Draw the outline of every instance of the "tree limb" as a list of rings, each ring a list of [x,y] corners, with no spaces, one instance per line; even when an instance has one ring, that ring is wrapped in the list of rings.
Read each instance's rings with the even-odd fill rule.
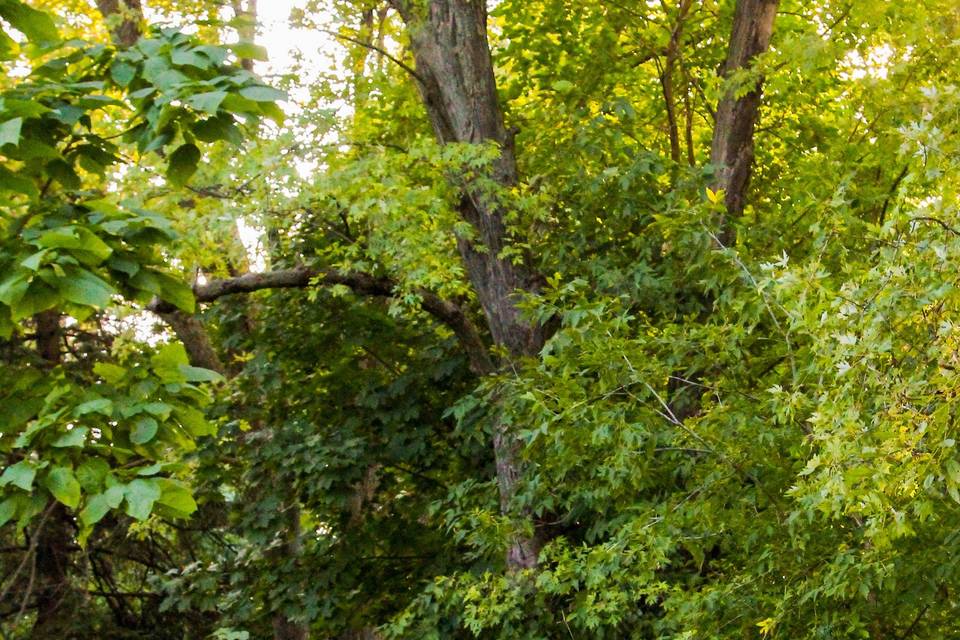
[[[224,296],[258,291],[265,289],[304,288],[316,285],[332,286],[337,285],[347,286],[357,294],[379,297],[393,297],[397,284],[390,279],[360,272],[346,272],[335,270],[321,270],[305,267],[257,273],[249,273],[234,277],[194,285],[194,295],[197,302],[212,302]],[[472,371],[481,375],[492,372],[494,368],[486,346],[475,325],[458,305],[423,288],[414,292],[421,298],[420,307],[453,331],[468,356]],[[169,303],[155,298],[147,308],[161,315],[174,314],[177,310]]]

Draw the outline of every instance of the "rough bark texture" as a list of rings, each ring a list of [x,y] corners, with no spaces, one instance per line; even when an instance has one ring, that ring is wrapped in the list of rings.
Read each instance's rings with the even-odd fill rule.
[[[486,2],[474,0],[430,0],[426,2],[391,0],[407,25],[415,61],[420,92],[438,141],[442,143],[497,144],[501,153],[492,166],[492,177],[500,187],[511,188],[517,184],[518,178],[512,135],[507,132],[498,99],[488,38]],[[510,242],[504,220],[504,212],[496,197],[467,182],[457,185],[463,190],[458,213],[474,228],[474,239],[458,237],[458,247],[472,285],[484,312],[494,342],[514,357],[537,355],[545,342],[548,329],[523,318],[516,304],[519,292],[536,292],[541,278],[527,263],[518,263],[501,255]],[[496,426],[493,443],[502,508],[506,512],[522,473],[518,442],[503,424]],[[508,567],[516,569],[534,567],[542,544],[538,536],[516,538],[507,555]]]
[[[762,77],[750,91],[738,98],[732,88],[719,101],[711,150],[711,162],[717,169],[715,188],[724,189],[727,220],[740,215],[744,209],[745,195],[752,170],[754,155],[754,132],[759,113],[762,94]],[[739,0],[736,5],[727,58],[720,73],[725,79],[738,70],[749,68],[755,57],[767,51],[772,33],[779,0]]]
[[[111,25],[111,37],[116,45],[124,48],[132,46],[139,39],[141,32],[140,26],[143,18],[140,0],[96,0],[97,7]]]
[[[517,184],[517,171],[512,138],[506,130],[498,100],[486,31],[486,10],[484,2],[465,0],[432,0],[414,8],[414,3],[395,0],[394,4],[408,25],[421,94],[438,140],[442,143],[496,143],[501,152],[492,169],[492,177],[500,186],[509,188]],[[469,184],[462,184],[463,194],[459,207],[460,215],[475,228],[475,240],[458,239],[459,250],[486,317],[494,341],[515,356],[535,355],[545,343],[546,329],[522,318],[516,306],[516,292],[537,290],[541,278],[528,266],[500,256],[509,242],[502,209],[494,197]]]
[[[207,331],[200,319],[195,316],[179,311],[171,311],[158,314],[171,327],[184,345],[192,365],[209,369],[224,374],[225,367],[212,345]]]

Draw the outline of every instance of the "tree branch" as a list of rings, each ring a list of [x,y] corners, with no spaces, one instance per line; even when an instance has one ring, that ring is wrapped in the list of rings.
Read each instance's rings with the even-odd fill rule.
[[[194,285],[194,295],[197,302],[212,302],[224,296],[258,291],[265,289],[304,288],[315,285],[329,286],[338,285],[347,286],[358,294],[377,297],[393,297],[397,284],[390,279],[360,272],[346,272],[334,270],[320,270],[307,267],[295,268],[259,273],[249,273],[234,277]],[[470,360],[471,370],[480,375],[491,373],[494,369],[486,345],[474,324],[459,306],[425,289],[414,291],[421,298],[420,307],[453,331]],[[148,306],[149,310],[162,315],[174,313],[176,309],[169,303],[155,298]]]

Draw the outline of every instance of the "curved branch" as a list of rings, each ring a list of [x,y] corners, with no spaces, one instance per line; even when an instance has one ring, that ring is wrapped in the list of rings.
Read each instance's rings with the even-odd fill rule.
[[[239,276],[196,284],[193,289],[196,302],[212,302],[224,296],[258,291],[263,289],[302,288],[317,285],[345,285],[358,294],[379,297],[393,297],[397,284],[390,279],[361,272],[346,272],[334,270],[321,270],[305,267],[287,269],[258,273],[247,273]],[[471,369],[480,376],[495,371],[486,346],[474,324],[458,305],[425,289],[414,291],[421,298],[420,307],[454,332],[469,359]],[[155,298],[148,306],[149,310],[162,315],[177,311],[170,303]]]

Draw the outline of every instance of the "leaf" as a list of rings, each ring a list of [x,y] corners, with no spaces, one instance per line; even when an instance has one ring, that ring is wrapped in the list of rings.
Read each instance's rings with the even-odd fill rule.
[[[164,300],[173,304],[180,309],[188,313],[194,313],[196,307],[193,291],[190,286],[180,280],[157,272],[156,277],[160,285],[159,297]]]
[[[0,486],[4,486],[8,484],[12,484],[26,491],[31,490],[36,473],[36,468],[28,460],[23,460],[6,468],[0,478]]]
[[[191,66],[200,69],[208,69],[211,65],[209,59],[195,51],[181,48],[175,48],[171,54],[171,59],[174,64],[180,66]]]
[[[94,412],[107,416],[112,415],[113,405],[112,400],[105,398],[97,398],[85,402],[77,406],[74,410],[74,415],[79,417]],[[116,367],[108,363],[98,363],[95,367],[96,372],[103,377],[101,373],[96,368],[97,366],[110,367]],[[126,372],[118,367],[121,372],[116,381],[120,380],[125,376]]]
[[[136,74],[137,68],[132,64],[122,61],[115,61],[112,65],[110,71],[111,77],[118,86],[126,88],[131,83]]]
[[[149,416],[141,416],[135,421],[133,429],[131,433],[131,441],[135,444],[141,445],[146,443],[153,439],[158,430],[158,424],[157,420]]]
[[[59,279],[56,285],[59,292],[65,299],[76,304],[100,308],[105,308],[110,304],[112,296],[116,291],[105,281],[87,270],[72,267],[67,273],[66,277]]]
[[[44,47],[60,41],[60,36],[50,15],[45,12],[34,9],[17,0],[0,0],[0,15],[16,29],[26,35],[30,42]]]
[[[74,427],[58,438],[53,442],[51,446],[60,448],[75,447],[83,447],[88,431],[87,427]]]
[[[55,159],[47,163],[45,170],[50,176],[68,190],[75,190],[79,189],[81,185],[81,181],[72,165],[61,159]]]
[[[18,117],[6,121],[0,124],[0,147],[7,144],[18,145],[21,134],[21,127],[23,122],[23,118]]]
[[[18,500],[14,497],[10,497],[0,503],[0,528],[15,516],[16,513]]]
[[[100,493],[90,498],[84,507],[80,512],[79,517],[81,522],[85,527],[89,527],[98,522],[109,512],[110,507],[105,496]]]
[[[227,48],[235,54],[240,59],[248,59],[262,61],[266,61],[268,57],[266,48],[247,42],[242,42],[227,45]]]
[[[93,493],[99,490],[110,471],[110,468],[106,461],[100,458],[88,458],[75,471],[77,478],[84,490]]]
[[[219,382],[224,380],[223,376],[215,371],[209,369],[185,365],[180,365],[179,370],[185,377],[188,382]]]
[[[220,105],[226,97],[228,95],[226,91],[213,91],[203,93],[195,94],[189,97],[186,102],[189,106],[199,111],[203,111],[212,114],[216,114]]]
[[[192,127],[193,134],[200,140],[204,142],[214,142],[220,140],[226,141],[234,145],[239,146],[243,141],[242,133],[235,123],[232,116],[228,114],[221,114],[221,115],[194,123]]]
[[[192,407],[178,407],[175,412],[175,417],[182,427],[193,437],[200,437],[204,436],[215,435],[216,429],[213,424],[209,422],[201,411]]]
[[[167,479],[158,479],[162,486],[162,492],[158,502],[174,510],[180,515],[184,517],[188,516],[197,509],[197,505],[188,488],[175,481]]]
[[[72,469],[64,466],[55,466],[47,474],[44,483],[54,497],[60,502],[66,506],[72,508],[77,508],[80,500],[81,488],[79,483],[76,478]]]
[[[161,491],[155,479],[135,479],[124,488],[124,496],[126,500],[126,513],[137,520],[146,520],[149,516],[156,501],[161,496]]]
[[[99,263],[109,257],[113,252],[112,248],[93,232],[83,227],[66,227],[46,232],[39,237],[36,242],[40,247],[49,248],[64,248],[80,250],[89,253]]]
[[[111,363],[102,362],[94,364],[93,371],[105,381],[111,384],[116,384],[123,380],[127,375],[127,369]]]
[[[169,161],[168,169],[166,174],[171,183],[177,186],[181,186],[185,185],[192,175],[196,172],[201,155],[199,148],[195,145],[191,143],[186,143],[177,148],[171,155]]]
[[[242,88],[239,92],[243,97],[256,102],[273,102],[279,100],[283,100],[287,98],[287,94],[284,92],[265,85],[256,85]]]

